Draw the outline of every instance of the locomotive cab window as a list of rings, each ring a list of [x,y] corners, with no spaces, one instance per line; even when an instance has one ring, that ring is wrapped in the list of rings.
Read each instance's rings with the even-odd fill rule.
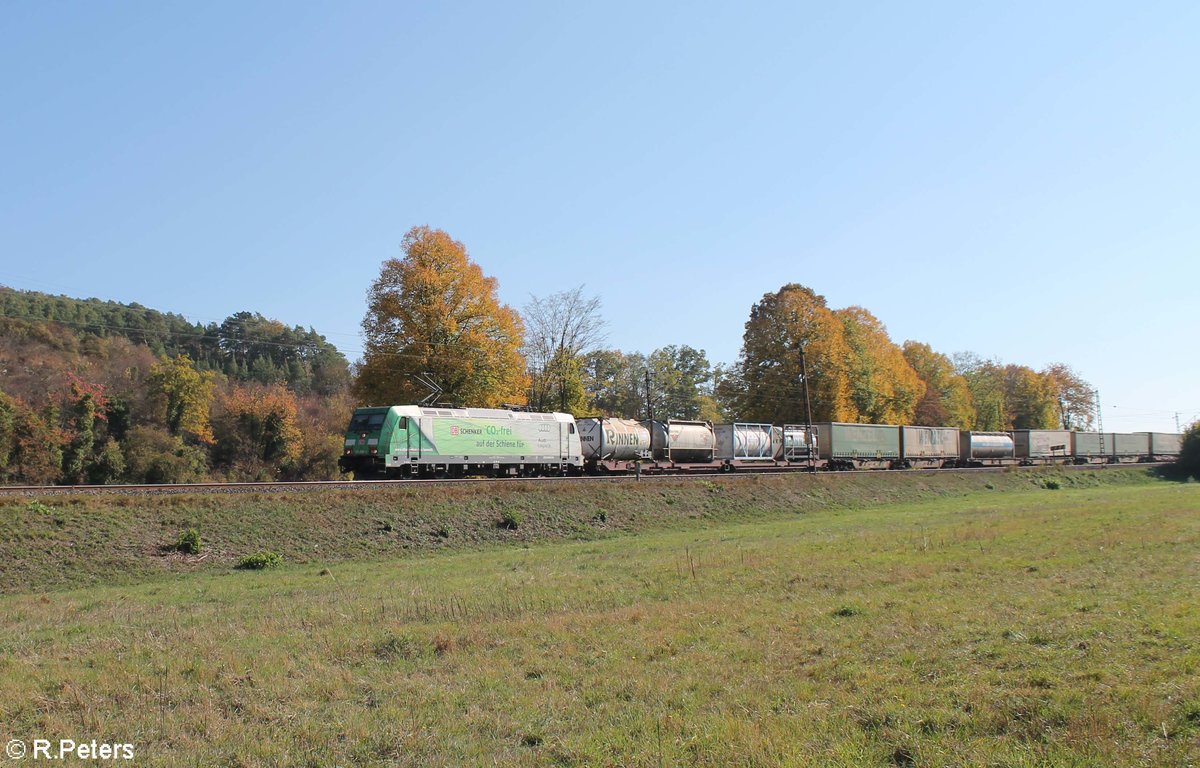
[[[575,434],[576,432],[576,428],[574,423],[570,423],[572,424],[569,424],[569,434]]]
[[[406,430],[408,427],[408,417],[401,417],[398,423],[398,429],[402,430]]]
[[[387,413],[375,413],[373,414],[358,414],[353,417],[350,427],[350,431],[369,431],[379,429],[382,425]]]

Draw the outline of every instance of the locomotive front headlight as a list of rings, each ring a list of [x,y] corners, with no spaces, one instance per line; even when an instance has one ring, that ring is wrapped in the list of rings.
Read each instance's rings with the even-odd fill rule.
[[[370,454],[375,456],[378,452],[377,448],[373,447],[371,448],[370,449]]]

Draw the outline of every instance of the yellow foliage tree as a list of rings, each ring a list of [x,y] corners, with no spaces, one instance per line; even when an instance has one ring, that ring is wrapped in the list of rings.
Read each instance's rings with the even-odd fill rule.
[[[466,406],[489,407],[507,403],[524,404],[529,383],[520,349],[523,330],[519,314],[497,300],[495,278],[485,277],[479,266],[470,261],[465,247],[443,231],[421,226],[409,230],[402,243],[404,258],[386,260],[368,295],[368,311],[362,324],[366,338],[366,348],[354,382],[354,392],[360,404],[387,405],[416,402],[430,393],[414,376],[428,376],[441,390],[440,399]]]
[[[724,409],[737,419],[779,423],[804,423],[805,415],[800,350],[805,352],[813,421],[852,421],[857,413],[851,397],[850,364],[852,353],[846,339],[843,323],[827,306],[824,298],[805,286],[788,283],[777,292],[765,294],[752,308],[745,329],[741,356],[734,369],[721,377],[717,395]]]
[[[1042,376],[1047,378],[1054,396],[1058,425],[1061,429],[1086,430],[1091,429],[1093,423],[1095,410],[1095,392],[1093,387],[1079,376],[1071,367],[1063,363],[1053,363],[1041,371]]]
[[[965,378],[957,373],[951,360],[945,355],[934,351],[930,345],[910,340],[904,343],[902,349],[905,358],[926,385],[925,395],[918,402],[911,424],[922,426],[950,426],[962,429],[971,429],[974,423],[975,415],[970,389]]]
[[[152,394],[157,400],[167,429],[172,435],[187,436],[200,443],[211,444],[213,439],[209,413],[213,398],[215,375],[210,371],[199,372],[188,355],[182,354],[175,357],[164,359],[153,365],[147,381]]]
[[[850,369],[851,398],[856,411],[854,420],[863,423],[890,424],[911,424],[918,403],[925,392],[925,385],[904,356],[900,348],[891,341],[884,325],[867,310],[857,305],[834,312],[843,323],[846,341],[851,351]]]

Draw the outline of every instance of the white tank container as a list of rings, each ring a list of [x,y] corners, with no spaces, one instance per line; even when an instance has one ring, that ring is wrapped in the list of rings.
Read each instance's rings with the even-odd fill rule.
[[[707,422],[679,421],[672,420],[668,422],[642,422],[651,430],[651,443],[653,456],[656,460],[680,463],[707,463],[713,461],[715,442],[712,426]]]
[[[1011,434],[1004,432],[981,432],[963,431],[961,443],[961,458],[968,460],[980,460],[1013,458],[1015,450],[1014,442]]]
[[[787,461],[808,461],[809,446],[806,442],[806,429],[799,425],[784,425],[783,429],[775,428],[781,432],[776,453],[776,459]],[[814,433],[811,438],[811,444],[813,457],[817,457],[817,437]]]
[[[649,456],[651,448],[651,431],[643,424],[635,420],[607,418],[584,418],[577,421],[585,461],[629,461]]]
[[[723,461],[770,461],[775,459],[778,429],[768,424],[742,423],[718,424],[713,427],[716,441],[716,457]]]

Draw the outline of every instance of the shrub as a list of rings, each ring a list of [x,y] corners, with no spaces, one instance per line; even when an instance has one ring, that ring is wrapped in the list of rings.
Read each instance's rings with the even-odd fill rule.
[[[134,427],[127,435],[123,448],[126,476],[130,482],[155,484],[166,483],[187,483],[204,481],[207,473],[206,454],[202,448],[185,444],[182,439],[156,427]]]
[[[188,528],[180,534],[175,545],[175,549],[182,553],[195,555],[200,553],[202,546],[201,536],[196,528]]]
[[[1184,474],[1200,480],[1200,420],[1188,427],[1183,434],[1180,455],[1177,464]]]
[[[237,564],[236,568],[243,570],[260,570],[272,567],[276,567],[282,563],[282,557],[273,551],[263,550],[245,557]]]
[[[517,511],[509,509],[504,511],[498,524],[502,528],[509,530],[514,530],[518,529],[523,521],[522,515]]]
[[[1050,479],[1045,481],[1044,486],[1046,489],[1053,490],[1059,490],[1061,486],[1058,480]]]

